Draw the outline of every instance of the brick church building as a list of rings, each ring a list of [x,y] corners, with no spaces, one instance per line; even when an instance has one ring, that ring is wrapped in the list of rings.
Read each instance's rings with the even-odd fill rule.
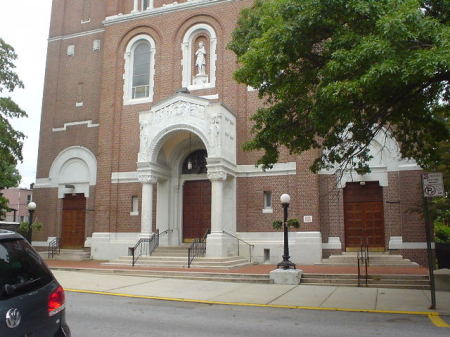
[[[37,244],[43,245],[54,237],[61,238],[62,247],[90,247],[92,258],[111,259],[128,254],[128,247],[160,230],[162,246],[178,246],[202,236],[208,229],[206,254],[210,257],[237,256],[235,236],[254,245],[253,260],[274,263],[281,261],[283,234],[272,229],[272,221],[282,219],[282,209],[279,200],[281,194],[288,193],[291,197],[289,216],[300,220],[300,229],[291,231],[289,238],[292,261],[298,264],[319,264],[323,257],[357,249],[366,238],[372,250],[398,254],[425,265],[425,234],[423,220],[414,210],[421,204],[420,168],[413,162],[400,159],[395,141],[375,140],[372,145],[371,173],[362,176],[346,171],[339,180],[332,171],[313,175],[308,168],[319,153],[314,150],[297,157],[282,151],[279,162],[270,170],[264,171],[254,165],[259,154],[244,152],[241,144],[250,137],[250,117],[261,104],[257,91],[235,82],[232,77],[238,66],[235,56],[227,47],[241,9],[253,5],[251,0],[72,0],[53,0],[40,133],[39,153],[34,198],[38,206],[36,213],[45,228],[34,236]]]

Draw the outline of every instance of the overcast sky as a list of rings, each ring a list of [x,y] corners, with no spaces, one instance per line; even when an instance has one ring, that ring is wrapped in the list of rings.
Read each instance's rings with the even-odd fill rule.
[[[13,47],[18,55],[16,62],[16,71],[26,88],[15,90],[11,96],[28,115],[28,119],[21,119],[13,122],[14,127],[27,135],[23,149],[24,161],[17,166],[23,178],[20,186],[28,188],[30,183],[35,182],[41,109],[46,56],[51,7],[51,0],[26,1],[12,0],[0,0],[0,37]]]

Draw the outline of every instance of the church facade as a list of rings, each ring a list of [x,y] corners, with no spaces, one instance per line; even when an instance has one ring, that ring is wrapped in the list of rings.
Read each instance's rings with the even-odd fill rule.
[[[282,219],[283,214],[279,199],[284,192],[290,195],[289,217],[300,219],[300,229],[291,231],[289,238],[292,260],[298,264],[313,264],[330,255],[357,249],[364,241],[374,250],[397,253],[425,265],[425,233],[423,221],[417,209],[421,202],[420,168],[413,162],[400,159],[397,146],[393,140],[377,139],[372,144],[371,173],[362,176],[346,171],[338,180],[335,172],[310,173],[309,167],[319,153],[315,149],[297,157],[282,149],[280,160],[272,169],[264,171],[254,165],[260,154],[244,152],[241,145],[251,137],[251,115],[263,104],[256,91],[233,81],[233,73],[238,67],[235,55],[226,48],[241,10],[252,5],[252,0],[196,0],[175,2],[164,0],[53,0],[42,113],[36,185],[33,194],[38,207],[35,213],[45,228],[35,236],[35,243],[44,245],[55,236],[61,238],[62,247],[90,247],[93,259],[110,259],[129,254],[127,248],[159,231],[160,245],[177,246],[203,236],[207,232],[207,257],[237,256],[237,237],[253,245],[253,261],[275,263],[281,260],[283,241],[282,233],[271,228],[273,221]]]

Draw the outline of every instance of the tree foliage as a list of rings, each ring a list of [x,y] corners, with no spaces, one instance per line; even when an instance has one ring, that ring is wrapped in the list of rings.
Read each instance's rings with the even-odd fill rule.
[[[367,172],[370,155],[368,146],[377,134],[382,133],[395,138],[399,144],[401,155],[405,158],[414,158],[421,166],[437,166],[442,156],[439,145],[449,139],[450,57],[450,0],[257,0],[253,7],[243,10],[228,47],[237,55],[240,68],[235,74],[236,80],[257,89],[261,98],[265,98],[267,104],[253,115],[253,138],[243,146],[248,150],[265,150],[258,163],[268,168],[277,161],[280,146],[285,146],[295,155],[313,148],[320,148],[322,154],[310,168],[314,171],[339,167],[356,169],[360,173]]]
[[[14,62],[17,56],[13,48],[0,38],[0,190],[11,187],[17,186],[20,180],[20,176],[16,168],[17,161],[22,161],[22,149],[24,134],[14,129],[8,121],[12,118],[26,117],[26,113],[8,96],[4,96],[5,93],[11,93],[16,88],[23,88],[23,84],[17,75],[14,71],[15,66]],[[7,201],[0,193],[0,220],[4,217]]]

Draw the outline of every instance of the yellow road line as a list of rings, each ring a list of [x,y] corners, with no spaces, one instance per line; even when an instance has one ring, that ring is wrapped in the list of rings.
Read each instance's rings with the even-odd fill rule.
[[[435,312],[426,312],[404,311],[386,310],[364,309],[336,308],[331,307],[327,308],[323,307],[303,306],[280,305],[266,304],[260,304],[236,302],[227,302],[204,300],[176,298],[152,296],[136,295],[117,293],[99,291],[95,291],[71,289],[63,289],[68,292],[92,294],[116,296],[123,297],[147,299],[195,303],[210,304],[225,305],[272,308],[297,309],[311,310],[332,311],[355,312],[377,313],[394,314],[413,315],[428,316],[433,322],[432,317],[436,317],[446,324],[439,316],[439,313]]]
[[[439,315],[428,315],[429,318],[434,325],[438,327],[445,327],[449,328],[450,326],[450,325],[445,322]]]

